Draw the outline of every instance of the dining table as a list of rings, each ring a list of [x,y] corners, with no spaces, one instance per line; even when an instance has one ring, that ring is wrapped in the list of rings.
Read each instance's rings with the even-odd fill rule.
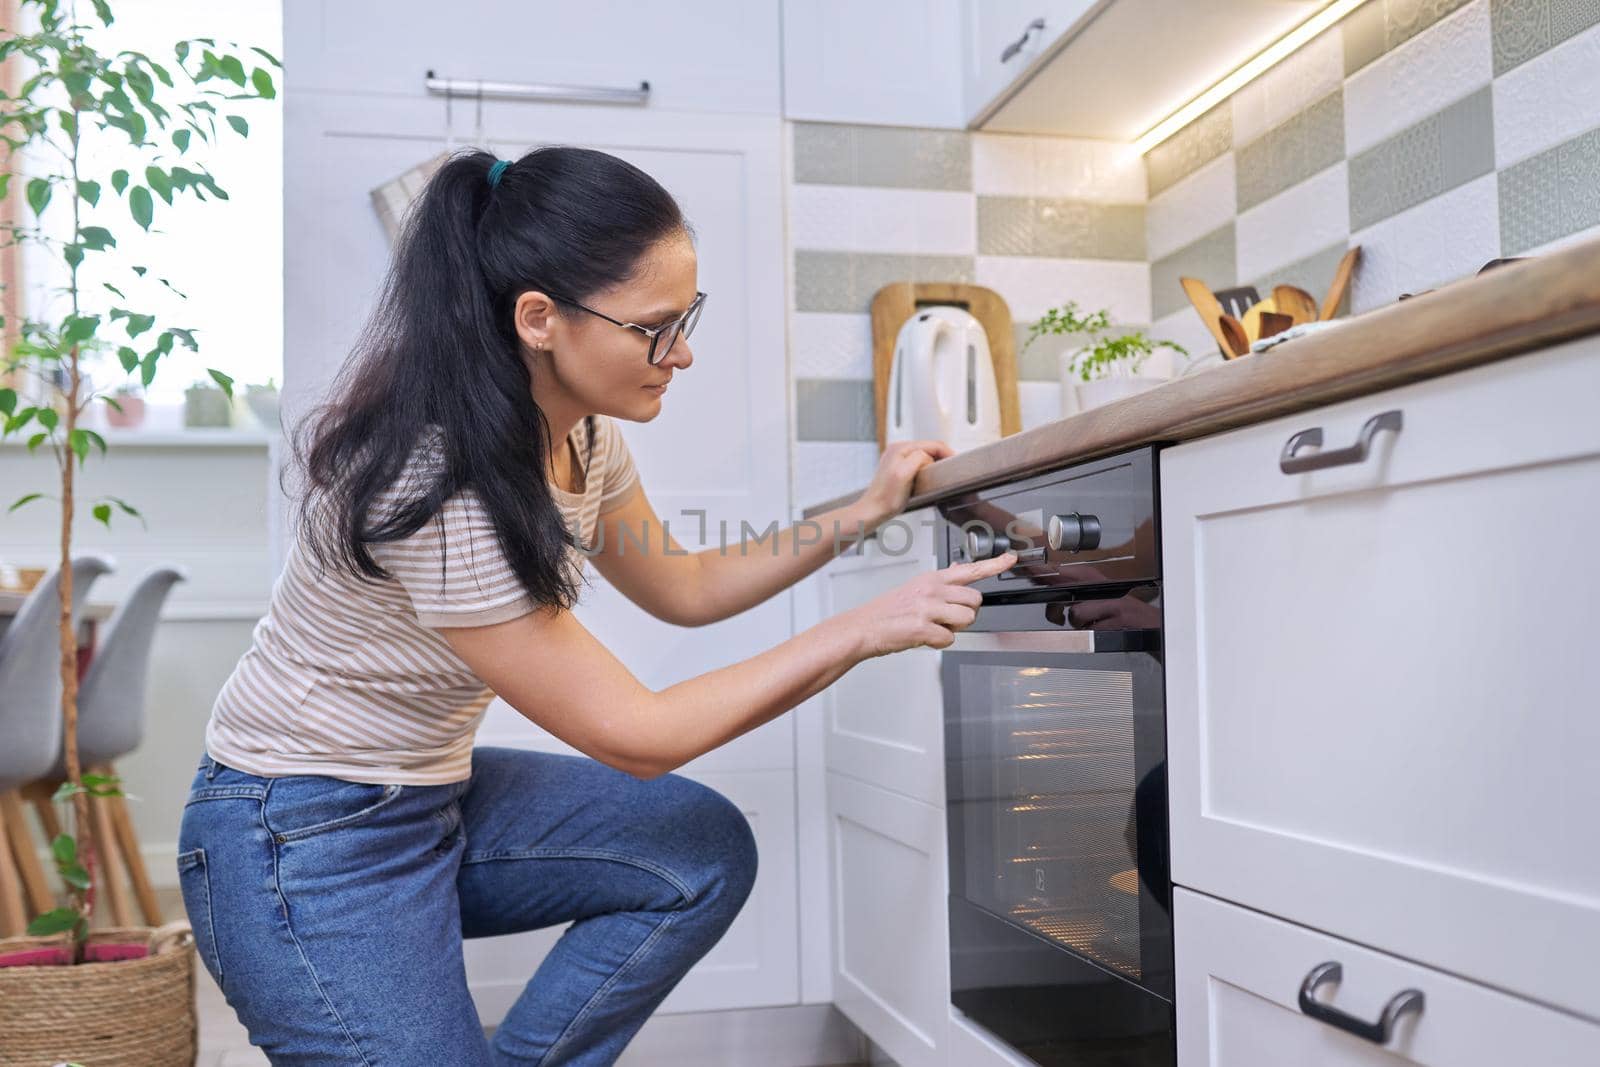
[[[91,601],[83,605],[79,619],[77,660],[78,676],[81,682],[92,659],[101,624],[114,612],[115,603]],[[4,634],[28,597],[27,590],[0,587],[0,638]]]

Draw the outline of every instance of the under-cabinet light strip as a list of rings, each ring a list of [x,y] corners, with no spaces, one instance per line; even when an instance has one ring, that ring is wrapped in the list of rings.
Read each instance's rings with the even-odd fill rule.
[[[1336,23],[1368,0],[1335,0],[1195,98],[1171,114],[1133,142],[1134,151],[1140,155],[1145,154],[1277,63],[1328,27]]]

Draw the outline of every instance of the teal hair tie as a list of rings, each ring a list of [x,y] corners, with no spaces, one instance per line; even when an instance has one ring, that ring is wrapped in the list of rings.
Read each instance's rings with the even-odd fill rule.
[[[491,167],[488,173],[488,182],[491,187],[496,187],[506,168],[511,165],[511,161],[502,159],[494,163]]]

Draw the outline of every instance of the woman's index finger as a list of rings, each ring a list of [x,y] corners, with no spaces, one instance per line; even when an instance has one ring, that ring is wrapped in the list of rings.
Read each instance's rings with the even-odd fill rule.
[[[980,580],[1000,573],[1015,565],[1017,558],[1015,552],[1008,552],[985,560],[956,564],[947,569],[951,580],[965,584]]]

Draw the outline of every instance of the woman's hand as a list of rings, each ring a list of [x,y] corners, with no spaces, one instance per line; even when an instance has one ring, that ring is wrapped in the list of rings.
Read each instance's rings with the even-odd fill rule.
[[[1016,553],[1008,552],[992,559],[951,565],[943,569],[925,573],[839,616],[844,625],[855,627],[866,659],[925,645],[939,650],[952,645],[956,632],[972,625],[983,596],[969,584],[1002,572],[1016,563]]]
[[[918,473],[932,463],[956,454],[946,443],[936,440],[916,440],[890,443],[881,455],[879,465],[871,483],[852,507],[857,510],[859,518],[869,530],[902,513],[911,495],[911,487]]]

